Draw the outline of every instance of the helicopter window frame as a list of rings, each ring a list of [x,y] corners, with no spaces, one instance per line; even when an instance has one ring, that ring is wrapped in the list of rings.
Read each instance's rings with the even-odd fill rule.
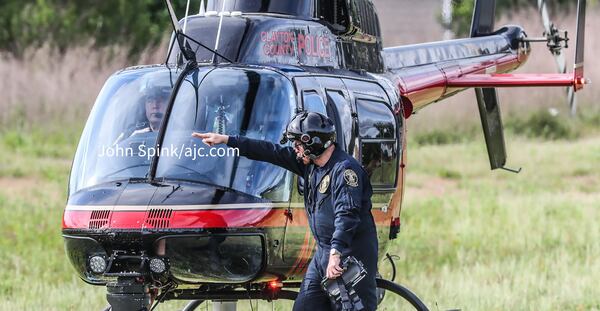
[[[352,26],[353,26],[361,30],[364,34],[376,37],[377,38],[381,38],[380,21],[374,5],[371,1],[363,0],[349,0],[349,14],[352,19]]]
[[[352,29],[352,25],[350,8],[350,4],[348,0],[337,0],[329,1],[327,7],[322,1],[314,0],[314,15],[317,20],[326,23],[329,29],[336,35],[343,35],[349,33]],[[337,13],[334,6],[341,5],[342,7],[338,9]],[[342,16],[338,16],[339,11],[343,13]]]
[[[354,138],[356,137],[357,123],[356,113],[353,108],[351,97],[344,90],[335,88],[325,88],[325,94],[327,99],[327,103],[335,116],[334,122],[336,127],[338,137],[336,137],[338,144],[341,143],[341,139],[343,139],[343,145],[346,152],[350,153],[354,146]],[[346,120],[342,120],[342,115],[339,108],[341,105],[345,106],[350,112],[351,125],[350,126],[349,131],[345,131],[343,125]],[[338,93],[343,99],[343,103],[337,101],[329,95],[331,93]],[[349,137],[345,136],[349,133]]]
[[[356,105],[358,124],[358,131],[357,135],[360,158],[359,161],[366,170],[367,167],[364,162],[364,152],[368,145],[369,146],[378,145],[380,152],[384,152],[382,144],[392,144],[394,153],[393,156],[393,161],[390,161],[394,168],[394,179],[392,183],[386,182],[384,174],[383,175],[384,166],[382,165],[376,168],[382,170],[380,183],[376,182],[370,177],[371,182],[374,192],[380,193],[383,192],[391,192],[395,191],[398,183],[399,175],[399,163],[401,156],[401,143],[399,139],[398,128],[398,121],[392,109],[387,101],[381,97],[363,94],[355,92],[354,104]],[[393,137],[389,138],[372,138],[362,136],[360,132],[361,119],[360,114],[360,102],[366,102],[379,104],[385,106],[393,120],[394,131],[392,131]]]

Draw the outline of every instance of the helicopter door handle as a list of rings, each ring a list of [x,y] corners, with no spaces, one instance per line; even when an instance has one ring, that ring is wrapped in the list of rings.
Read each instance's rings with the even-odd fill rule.
[[[284,213],[285,217],[286,215],[287,221],[288,219],[290,223],[293,222],[293,214],[291,210],[291,209],[288,208]]]

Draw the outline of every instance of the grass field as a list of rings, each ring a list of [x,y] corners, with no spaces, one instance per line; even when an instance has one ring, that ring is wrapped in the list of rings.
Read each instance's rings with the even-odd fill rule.
[[[523,172],[518,175],[500,171],[490,172],[482,138],[459,144],[427,145],[409,144],[409,171],[400,237],[391,246],[390,253],[398,255],[398,280],[421,296],[433,311],[459,308],[463,310],[600,310],[600,194],[600,135],[590,133],[575,139],[548,141],[529,139],[519,136],[509,139],[510,165],[523,167]],[[78,132],[30,131],[26,134],[4,130],[0,134],[0,268],[0,310],[99,310],[105,305],[104,288],[87,285],[76,277],[64,253],[60,232],[62,212],[65,204],[67,178]],[[381,310],[395,310],[405,308],[389,294]],[[157,310],[173,310],[182,303],[166,303]],[[275,302],[276,310],[288,310],[290,304]],[[240,302],[238,310],[250,310],[248,302]],[[260,309],[270,309],[270,304],[260,303]]]

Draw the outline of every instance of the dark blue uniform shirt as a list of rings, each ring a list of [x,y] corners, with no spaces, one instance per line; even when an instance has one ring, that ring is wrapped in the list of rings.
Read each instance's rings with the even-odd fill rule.
[[[302,286],[300,295],[307,290],[319,291],[321,295],[325,293],[320,288],[321,279],[325,276],[331,247],[342,253],[342,257],[353,256],[362,262],[369,275],[357,285],[356,290],[367,310],[376,310],[376,281],[378,246],[376,228],[371,211],[372,188],[367,174],[357,161],[337,146],[328,162],[322,168],[313,164],[305,165],[297,159],[295,151],[292,147],[283,147],[267,141],[255,140],[240,136],[230,136],[227,145],[239,149],[240,154],[253,160],[266,161],[291,171],[304,178],[306,184],[304,194],[305,206],[311,230],[317,242],[317,250],[310,264]]]

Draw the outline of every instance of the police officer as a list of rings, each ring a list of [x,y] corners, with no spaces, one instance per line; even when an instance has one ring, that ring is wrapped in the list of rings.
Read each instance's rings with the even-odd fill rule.
[[[344,257],[353,256],[362,262],[368,274],[354,287],[366,310],[375,310],[377,305],[376,290],[376,281],[378,245],[374,220],[371,211],[372,188],[366,173],[359,163],[335,143],[336,134],[333,122],[324,115],[314,112],[304,112],[295,116],[288,125],[281,144],[290,140],[294,147],[283,147],[267,141],[255,140],[240,136],[228,136],[211,133],[192,133],[194,137],[201,138],[208,146],[225,143],[230,147],[238,148],[240,154],[254,160],[269,162],[289,170],[303,177],[306,182],[304,194],[305,205],[311,230],[317,242],[317,250],[309,265],[293,309],[314,311],[339,309],[340,305],[334,306],[321,286],[321,281],[325,276],[331,279],[339,277],[343,271],[340,265]]]

